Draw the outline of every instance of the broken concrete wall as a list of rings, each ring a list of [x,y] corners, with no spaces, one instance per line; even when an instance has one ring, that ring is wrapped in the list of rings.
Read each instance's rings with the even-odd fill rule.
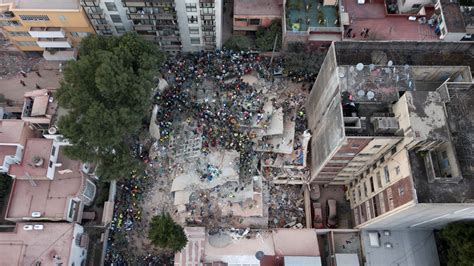
[[[160,139],[160,130],[158,125],[156,121],[156,118],[158,110],[158,107],[159,106],[155,105],[152,112],[152,115],[149,128],[149,132],[152,137],[156,139]]]

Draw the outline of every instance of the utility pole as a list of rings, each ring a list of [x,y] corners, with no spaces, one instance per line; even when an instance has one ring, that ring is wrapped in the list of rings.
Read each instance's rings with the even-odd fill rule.
[[[273,47],[271,59],[270,64],[271,67],[273,61],[274,55],[276,48],[276,46],[278,38],[278,33],[275,37],[275,39]]]

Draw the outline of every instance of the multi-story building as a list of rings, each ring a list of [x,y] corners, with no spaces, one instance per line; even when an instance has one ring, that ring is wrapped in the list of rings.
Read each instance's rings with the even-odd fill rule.
[[[38,1],[20,0],[18,1],[3,1],[0,5],[0,24],[4,32],[8,38],[19,50],[27,52],[43,52],[43,56],[49,60],[66,60],[75,58],[77,54],[77,49],[80,39],[95,32],[92,26],[78,1],[74,0],[54,1]]]
[[[204,50],[213,50],[221,47],[222,17],[222,0],[195,0],[185,1],[163,0],[150,1],[146,0],[139,1],[135,0],[121,0],[131,26],[131,30],[136,32],[145,39],[152,41],[159,45],[164,51],[171,52],[194,52]],[[100,20],[101,23],[106,24],[107,20]],[[126,26],[124,30],[129,30]]]
[[[262,1],[242,0],[234,0],[233,21],[233,31],[234,35],[254,35],[258,28],[262,27],[266,27],[270,25],[272,21],[276,20],[281,21],[283,11],[282,6],[282,0],[266,0]]]
[[[404,64],[411,58],[396,55],[397,50],[388,44],[379,44],[379,50],[371,51],[369,60],[363,55],[357,59],[366,59],[361,62],[347,60],[346,49],[337,49],[337,43],[331,46],[314,85],[307,104],[308,122],[312,134],[311,145],[311,180],[316,183],[345,184],[347,189],[346,197],[350,200],[356,226],[360,228],[436,228],[456,220],[474,218],[474,158],[471,151],[472,143],[473,106],[474,84],[469,66],[437,65],[443,60],[420,58],[420,66]],[[424,45],[417,43],[400,45],[399,54],[405,54],[408,47],[421,53]],[[387,53],[396,56],[397,64],[387,58]],[[447,46],[432,46],[441,50]],[[426,62],[430,62],[431,66],[425,66]]]
[[[97,33],[101,35],[120,35],[128,31],[132,31],[132,24],[127,13],[127,9],[122,5],[122,1],[118,0],[82,0],[80,2]]]

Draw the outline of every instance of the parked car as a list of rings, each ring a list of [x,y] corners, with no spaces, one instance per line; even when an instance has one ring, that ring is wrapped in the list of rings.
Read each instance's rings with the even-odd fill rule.
[[[328,199],[327,201],[326,208],[327,222],[326,226],[329,228],[335,228],[338,226],[337,219],[337,207],[336,200],[332,199]]]
[[[321,204],[317,202],[312,202],[313,208],[313,228],[320,229],[324,228],[324,221],[322,215]]]

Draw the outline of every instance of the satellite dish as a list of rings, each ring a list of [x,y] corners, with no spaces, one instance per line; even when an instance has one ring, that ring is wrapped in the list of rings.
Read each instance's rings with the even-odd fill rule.
[[[373,100],[375,95],[373,91],[368,91],[366,97],[367,95],[368,100]]]
[[[354,72],[354,67],[352,66],[350,66],[349,70],[351,71],[349,72]]]
[[[393,66],[393,61],[391,60],[389,60],[387,64],[389,66]]]
[[[339,75],[340,78],[344,78],[344,76],[345,76],[343,72],[340,72]]]
[[[370,64],[369,67],[369,68],[371,71],[375,69],[375,65],[374,64]]]
[[[57,128],[53,126],[48,129],[48,133],[51,135],[53,135],[57,133]]]
[[[363,63],[359,63],[356,65],[356,69],[359,71],[362,71],[364,67],[364,64]]]
[[[255,255],[255,256],[259,261],[262,260],[265,255],[263,251],[257,251]]]
[[[362,90],[358,90],[357,93],[358,96],[361,97],[365,96],[365,91],[361,89]]]
[[[404,67],[406,71],[407,70],[409,69],[409,65],[407,64],[406,63]]]

